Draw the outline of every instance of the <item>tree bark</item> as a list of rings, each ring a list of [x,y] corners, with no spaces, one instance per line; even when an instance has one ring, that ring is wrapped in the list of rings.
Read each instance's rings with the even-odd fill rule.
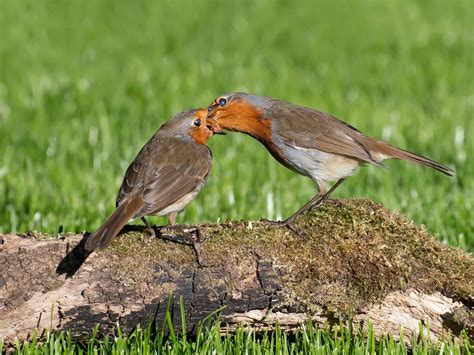
[[[392,333],[396,338],[402,325],[406,339],[419,331],[419,321],[429,325],[431,337],[438,338],[447,333],[457,336],[465,329],[472,338],[474,330],[474,259],[468,253],[448,247],[429,235],[424,229],[372,202],[363,200],[346,200],[330,203],[297,219],[296,225],[305,235],[299,235],[288,229],[271,227],[264,223],[246,221],[200,225],[200,241],[194,247],[147,236],[143,228],[134,226],[117,238],[109,249],[89,255],[82,249],[86,235],[43,236],[35,232],[27,235],[0,234],[0,337],[9,343],[16,337],[26,340],[37,327],[41,333],[44,329],[70,330],[75,338],[87,337],[97,323],[103,333],[110,333],[118,321],[125,331],[150,321],[163,322],[168,298],[172,294],[173,319],[176,325],[180,324],[179,296],[184,300],[188,329],[191,333],[203,318],[222,307],[221,316],[223,331],[232,330],[239,324],[248,323],[258,329],[272,328],[277,322],[285,330],[296,329],[310,317],[317,324],[335,324],[352,322],[355,327],[366,327],[369,320],[373,323],[377,335]]]

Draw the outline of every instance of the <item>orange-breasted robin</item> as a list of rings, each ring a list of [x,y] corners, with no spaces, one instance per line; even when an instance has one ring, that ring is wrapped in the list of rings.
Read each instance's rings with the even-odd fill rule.
[[[112,214],[98,230],[89,236],[85,243],[85,248],[90,251],[106,248],[127,222],[131,219],[142,218],[148,227],[144,215],[168,215],[170,225],[175,225],[177,214],[181,211],[194,199],[205,183],[210,170],[212,157],[210,149],[206,145],[207,141],[213,134],[206,125],[206,119],[207,109],[198,109],[180,113],[160,127],[153,137],[145,144],[127,170],[116,200],[116,209]]]
[[[303,212],[321,205],[324,201],[342,182],[345,178],[353,174],[359,165],[367,163],[383,167],[382,160],[395,158],[430,167],[450,176],[454,175],[453,170],[433,160],[405,150],[397,148],[385,142],[368,137],[352,126],[326,113],[268,97],[257,96],[244,93],[232,93],[218,97],[208,108],[207,122],[211,130],[217,133],[221,130],[238,131],[251,136],[261,142],[276,160],[286,167],[315,181],[318,189],[317,194],[300,209],[280,224],[288,226]],[[327,181],[337,181],[328,191]]]

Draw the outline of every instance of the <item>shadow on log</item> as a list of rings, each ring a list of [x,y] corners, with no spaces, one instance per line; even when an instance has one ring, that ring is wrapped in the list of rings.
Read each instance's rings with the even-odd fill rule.
[[[448,332],[457,336],[464,328],[472,338],[474,330],[474,258],[463,251],[447,247],[428,234],[424,229],[372,202],[364,200],[345,200],[338,203],[330,203],[315,211],[300,217],[296,224],[308,234],[303,238],[284,228],[272,228],[257,222],[238,222],[201,225],[202,240],[196,251],[191,247],[148,237],[138,229],[121,235],[108,250],[89,255],[76,255],[82,235],[67,235],[60,238],[37,235],[22,236],[8,234],[0,235],[0,337],[9,342],[15,337],[26,339],[36,327],[70,330],[75,338],[86,337],[98,322],[103,332],[111,332],[117,321],[126,330],[130,330],[140,323],[144,325],[150,320],[163,321],[168,296],[172,293],[176,308],[179,297],[183,296],[190,333],[194,330],[199,321],[217,309],[226,306],[221,313],[224,330],[233,330],[238,324],[249,323],[257,329],[269,328],[278,322],[284,330],[296,329],[310,317],[318,324],[353,321],[354,326],[365,327],[371,318],[377,335],[389,333],[398,335],[400,326],[404,327],[405,339],[418,330],[419,321],[429,324],[432,338],[437,338]],[[178,308],[174,313],[175,322],[180,325]],[[76,267],[72,274],[66,265]]]

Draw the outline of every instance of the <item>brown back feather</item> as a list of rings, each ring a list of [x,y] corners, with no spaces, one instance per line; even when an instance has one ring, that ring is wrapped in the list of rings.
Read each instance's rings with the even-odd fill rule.
[[[117,198],[117,204],[129,194],[138,189],[143,200],[143,205],[132,218],[137,218],[158,212],[167,207],[199,187],[205,182],[210,170],[212,157],[209,148],[203,145],[194,143],[191,139],[176,137],[165,136],[157,134],[144,146],[127,170]]]
[[[381,155],[385,156],[385,159],[394,158],[405,160],[432,168],[450,176],[454,174],[453,170],[444,165],[426,157],[392,146],[387,143],[366,136],[352,126],[328,114],[315,110],[272,99],[272,103],[266,110],[265,114],[274,119],[275,129],[284,142],[289,145],[305,148],[311,148],[356,159],[383,167]]]
[[[336,154],[345,156],[376,165],[383,166],[380,161],[376,160],[371,153],[370,146],[373,140],[363,135],[360,131],[340,120],[328,114],[315,110],[280,101],[275,100],[274,104],[270,105],[265,111],[265,115],[274,119],[274,128],[285,144],[295,147],[316,149],[328,153]]]

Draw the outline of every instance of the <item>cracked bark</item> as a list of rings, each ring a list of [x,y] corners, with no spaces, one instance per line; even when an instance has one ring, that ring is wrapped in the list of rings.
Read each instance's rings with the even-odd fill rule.
[[[75,338],[87,337],[96,324],[100,324],[101,332],[111,333],[117,321],[125,331],[152,320],[163,323],[168,297],[172,295],[172,311],[174,324],[180,324],[179,297],[183,297],[189,331],[193,333],[199,321],[224,305],[221,315],[223,331],[233,331],[239,324],[248,323],[257,329],[268,329],[278,322],[284,330],[296,329],[309,318],[319,325],[353,321],[354,327],[366,327],[369,319],[374,323],[376,334],[399,334],[399,327],[403,326],[406,340],[419,330],[419,321],[430,325],[430,337],[437,338],[448,332],[458,336],[463,329],[472,337],[474,328],[473,311],[474,260],[469,254],[446,246],[436,240],[423,229],[369,201],[347,200],[340,206],[329,206],[305,216],[297,222],[307,233],[307,237],[299,237],[284,229],[273,229],[255,222],[235,222],[224,225],[210,224],[201,226],[203,240],[199,247],[199,264],[193,248],[163,240],[144,237],[139,227],[121,235],[108,250],[88,255],[84,253],[82,235],[69,235],[56,239],[33,234],[29,235],[0,234],[0,337],[10,343],[14,338],[27,339],[36,327],[41,331],[47,328],[70,330]]]

